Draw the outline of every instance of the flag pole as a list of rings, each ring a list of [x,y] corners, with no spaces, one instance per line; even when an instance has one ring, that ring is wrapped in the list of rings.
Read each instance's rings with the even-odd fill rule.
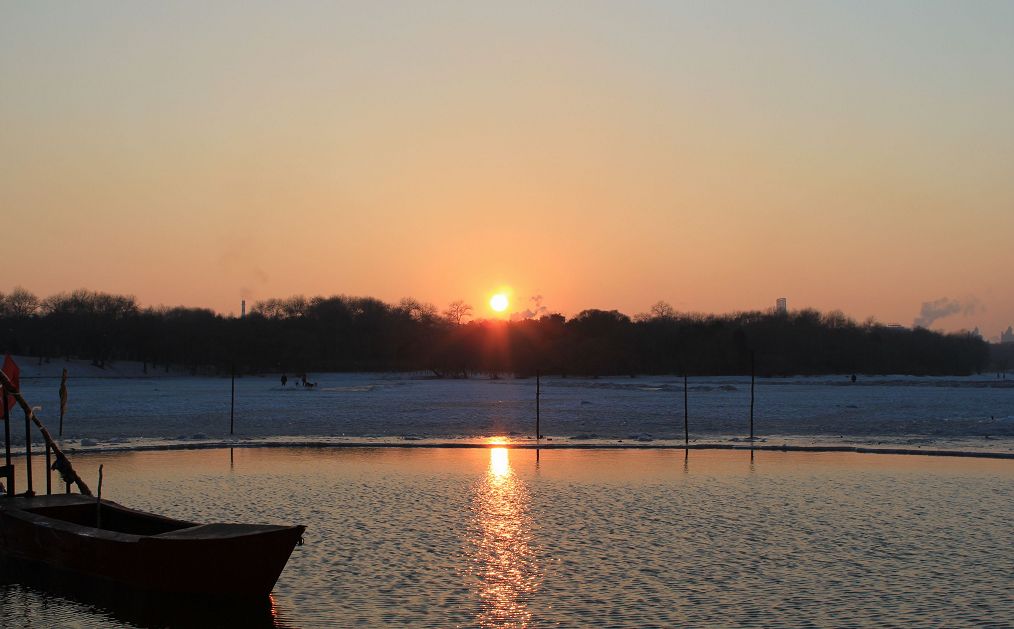
[[[9,398],[6,388],[0,385],[0,394],[2,394],[2,401],[4,428],[5,448],[5,469],[7,476],[8,485],[5,489],[8,495],[14,495],[15,491],[14,484],[14,469],[11,462],[10,443],[10,419],[9,406],[8,402]]]

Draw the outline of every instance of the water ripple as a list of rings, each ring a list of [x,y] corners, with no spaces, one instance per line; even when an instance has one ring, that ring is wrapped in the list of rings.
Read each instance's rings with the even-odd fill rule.
[[[947,627],[1014,625],[1014,555],[1010,543],[1014,529],[1014,466],[1010,462],[864,455],[758,452],[752,462],[748,452],[582,451],[383,449],[272,449],[195,451],[81,455],[76,462],[86,479],[105,464],[105,495],[131,506],[196,520],[294,522],[307,524],[306,545],[296,549],[274,592],[273,625],[298,627],[373,626],[524,627],[528,626]],[[19,585],[0,585],[4,626],[124,626],[154,624],[92,605],[46,596]],[[199,616],[180,626],[202,624]]]

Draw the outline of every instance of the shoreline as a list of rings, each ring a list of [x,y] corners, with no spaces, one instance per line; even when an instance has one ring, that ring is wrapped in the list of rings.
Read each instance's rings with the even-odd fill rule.
[[[95,365],[88,359],[72,358],[52,358],[40,364],[37,356],[11,355],[21,368],[21,379],[27,381],[60,380],[64,368],[68,369],[70,378],[85,380],[165,380],[199,378],[228,379],[231,374],[202,367],[193,370],[172,364],[167,372],[164,366],[150,366],[138,361],[113,361],[102,367]],[[831,384],[844,386],[921,384],[938,386],[953,383],[963,386],[1014,388],[1014,378],[997,379],[994,372],[971,374],[937,373],[933,374],[885,373],[856,373],[860,380],[854,383],[847,380],[851,373],[826,372],[773,375],[758,375],[758,380],[771,384]],[[356,371],[327,371],[313,372],[315,377],[344,376],[367,376],[384,379],[448,381],[503,381],[534,382],[535,378],[506,374],[493,378],[476,373],[467,378],[440,378],[425,370],[400,370]],[[545,374],[543,380],[567,382],[598,381],[604,382],[660,378],[682,379],[682,375],[674,373],[637,373],[596,376]],[[703,373],[690,376],[692,380],[736,380],[749,379],[749,373]],[[261,372],[236,374],[236,379],[251,378],[272,380],[283,372],[267,371]]]
[[[866,446],[806,445],[767,445],[705,443],[701,444],[621,443],[604,444],[572,443],[540,444],[521,442],[510,443],[452,442],[369,442],[361,441],[337,442],[314,440],[284,442],[214,441],[198,443],[115,445],[108,447],[64,448],[65,454],[73,454],[199,450],[246,448],[311,448],[316,449],[375,448],[481,449],[502,448],[525,450],[706,450],[726,450],[788,452],[849,452],[863,454],[980,458],[1014,460],[1014,452],[899,448],[878,448]],[[17,454],[24,457],[24,451]],[[33,456],[38,456],[33,450]]]

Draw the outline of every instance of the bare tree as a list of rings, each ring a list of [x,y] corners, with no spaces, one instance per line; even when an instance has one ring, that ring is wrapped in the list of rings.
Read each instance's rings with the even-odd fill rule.
[[[300,318],[304,316],[310,307],[310,303],[303,295],[295,295],[290,297],[282,299],[272,298],[256,302],[251,309],[251,314],[262,316],[266,318],[277,319],[283,319]]]
[[[38,311],[41,302],[34,294],[20,286],[16,286],[12,292],[2,299],[2,311],[5,316],[16,318],[25,318],[34,315]]]
[[[269,298],[269,299],[258,301],[254,303],[250,310],[250,315],[257,315],[272,319],[279,319],[284,317],[284,309],[282,300],[275,298]]]
[[[656,319],[662,319],[671,320],[676,318],[676,311],[671,305],[664,301],[657,301],[650,309],[651,318]]]
[[[450,304],[443,314],[446,320],[459,326],[464,318],[472,316],[473,307],[461,300],[456,300]]]
[[[437,317],[437,308],[433,304],[421,302],[411,297],[406,297],[399,302],[398,309],[406,313],[415,321],[431,321]]]

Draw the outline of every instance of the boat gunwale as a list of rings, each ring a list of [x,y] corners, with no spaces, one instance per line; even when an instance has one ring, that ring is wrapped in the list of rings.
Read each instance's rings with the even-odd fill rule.
[[[152,536],[113,530],[81,524],[35,511],[54,507],[71,506],[84,506],[96,504],[96,500],[82,495],[81,500],[63,500],[54,504],[25,505],[20,501],[34,501],[48,497],[39,496],[28,498],[21,497],[12,499],[17,501],[21,504],[7,505],[0,501],[0,513],[23,521],[30,525],[48,528],[71,534],[105,540],[133,543]],[[120,511],[125,514],[151,518],[175,525],[182,525],[177,530],[200,526],[192,522],[165,517],[160,515],[128,508],[112,501],[103,499],[99,502],[103,508]]]
[[[211,523],[199,523],[171,518],[157,514],[125,507],[113,501],[102,499],[98,502],[105,508],[116,510],[122,513],[156,520],[181,526],[165,532],[153,534],[139,534],[113,530],[81,524],[35,511],[54,507],[73,506],[86,506],[97,504],[95,499],[84,496],[53,495],[45,496],[10,498],[15,504],[5,504],[8,500],[0,500],[0,513],[22,520],[28,525],[44,527],[70,534],[123,543],[138,543],[146,541],[197,542],[204,540],[223,540],[250,537],[287,530],[300,529],[300,536],[305,529],[303,525],[283,525],[215,522]],[[200,534],[194,534],[196,529],[208,529]],[[31,506],[31,502],[44,502]]]

